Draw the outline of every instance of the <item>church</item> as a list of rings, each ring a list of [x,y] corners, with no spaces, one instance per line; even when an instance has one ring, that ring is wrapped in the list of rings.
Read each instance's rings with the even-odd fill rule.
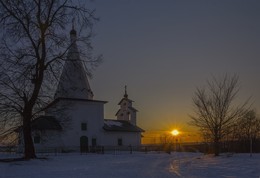
[[[104,105],[108,102],[104,101],[94,100],[93,95],[84,66],[80,58],[80,54],[76,42],[77,34],[73,27],[70,33],[71,44],[67,52],[67,56],[57,88],[54,96],[54,100],[49,104],[45,111],[44,115],[40,116],[32,121],[32,135],[36,151],[37,152],[43,151],[49,149],[56,149],[64,151],[88,151],[92,148],[100,146],[105,147],[119,147],[130,146],[137,147],[141,145],[141,133],[145,131],[137,126],[137,111],[133,106],[133,101],[128,98],[127,90],[126,86],[124,95],[119,103],[119,109],[116,113],[116,119],[104,119]],[[21,141],[19,145],[20,149],[23,149],[22,136],[20,133],[20,139]]]

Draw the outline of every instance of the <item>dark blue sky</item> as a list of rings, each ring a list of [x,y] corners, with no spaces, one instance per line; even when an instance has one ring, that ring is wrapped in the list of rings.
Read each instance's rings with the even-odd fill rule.
[[[93,40],[96,54],[104,54],[104,62],[94,73],[94,77],[90,82],[96,99],[110,101],[105,107],[105,118],[114,118],[118,108],[117,104],[123,95],[124,85],[128,86],[129,97],[135,101],[134,106],[139,110],[138,117],[138,124],[146,130],[153,129],[162,130],[177,126],[183,127],[189,120],[188,114],[192,114],[192,97],[196,87],[204,87],[207,79],[211,79],[211,75],[218,76],[238,74],[240,78],[240,94],[237,101],[242,101],[251,96],[254,108],[260,113],[260,4],[260,0],[151,0],[96,0],[89,4],[97,10],[97,15],[102,19],[96,24],[94,29],[96,36]]]

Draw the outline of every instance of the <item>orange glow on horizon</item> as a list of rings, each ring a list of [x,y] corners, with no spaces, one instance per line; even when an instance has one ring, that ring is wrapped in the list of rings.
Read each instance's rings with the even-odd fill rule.
[[[172,131],[160,130],[146,130],[142,135],[142,144],[160,144],[165,142],[165,139],[174,137],[178,137],[179,140],[180,138],[180,142],[184,143],[188,143],[199,142],[203,141],[203,140],[198,132],[193,130],[187,131],[181,131],[181,133],[178,129],[179,135],[177,136],[172,135]]]

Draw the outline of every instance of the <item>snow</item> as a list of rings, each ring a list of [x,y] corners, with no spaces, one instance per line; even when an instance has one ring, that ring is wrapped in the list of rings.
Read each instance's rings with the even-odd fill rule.
[[[208,178],[221,177],[228,178],[232,177],[251,178],[260,178],[260,154],[255,154],[251,157],[247,154],[234,154],[231,156],[223,155],[219,157],[215,157],[208,155],[204,155],[200,153],[173,153],[171,154],[150,152],[146,154],[144,153],[135,152],[132,154],[126,153],[112,154],[87,154],[81,155],[77,153],[52,155],[47,156],[47,159],[40,159],[28,161],[20,161],[4,163],[5,162],[0,162],[0,178],[47,178],[100,178],[104,177],[109,178],[142,178],[146,177],[153,178],[172,178],[176,177],[195,178]]]

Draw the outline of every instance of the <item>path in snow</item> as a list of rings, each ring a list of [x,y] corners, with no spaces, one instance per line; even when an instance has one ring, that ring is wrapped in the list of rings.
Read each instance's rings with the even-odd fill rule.
[[[193,178],[235,177],[250,178],[252,177],[259,178],[260,174],[260,154],[255,154],[251,159],[248,154],[235,154],[231,157],[222,156],[218,157],[209,156],[198,153],[174,153],[170,154],[160,153],[161,154],[151,153],[146,154],[142,153],[135,153],[133,154],[121,154],[117,155],[107,154],[103,155],[91,154],[84,155],[74,154],[64,154],[56,156],[49,156],[47,160],[40,160],[24,161],[8,163],[0,163],[0,178],[87,178],[139,178],[143,178],[147,177],[152,178],[172,178],[176,177]]]

